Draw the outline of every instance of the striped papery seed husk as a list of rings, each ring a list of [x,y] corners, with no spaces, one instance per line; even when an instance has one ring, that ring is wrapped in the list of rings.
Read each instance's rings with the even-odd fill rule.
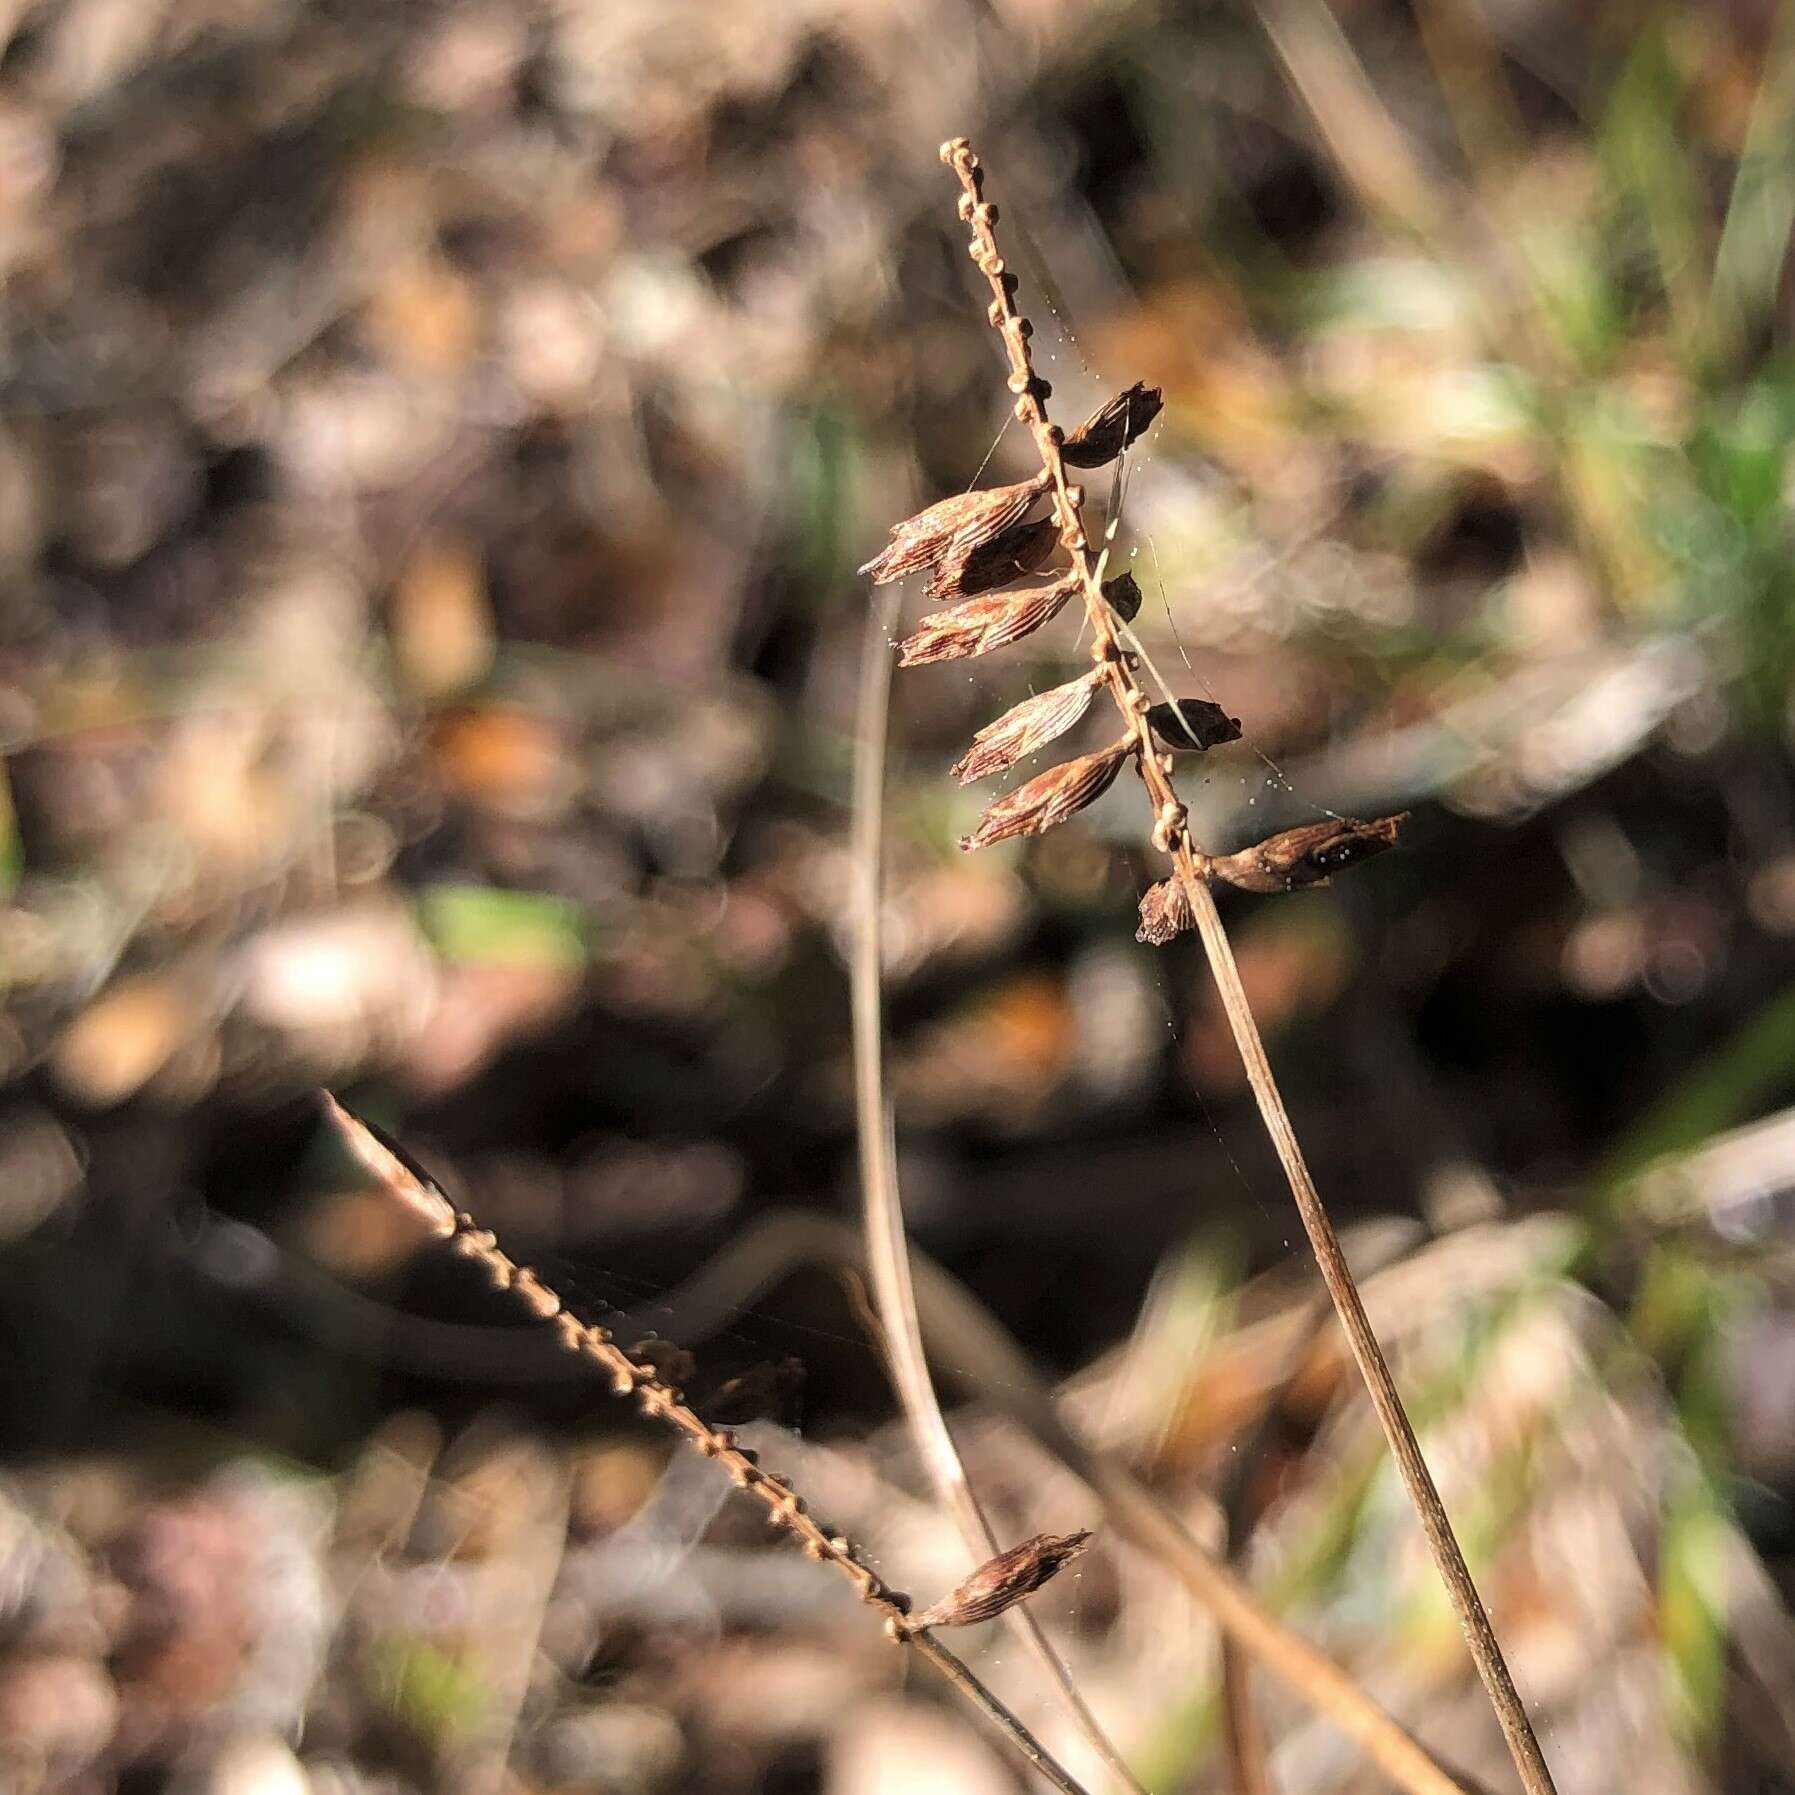
[[[965,597],[1000,587],[1039,569],[1050,558],[1058,538],[1059,525],[1052,516],[1012,526],[991,541],[938,566],[924,587],[924,596],[930,599]]]
[[[945,1598],[911,1617],[911,1629],[969,1625],[991,1620],[1042,1587],[1085,1550],[1092,1533],[1087,1529],[1063,1536],[1040,1534],[987,1561]]]
[[[1368,822],[1345,818],[1333,818],[1288,830],[1244,850],[1211,861],[1213,874],[1240,889],[1261,894],[1280,893],[1325,882],[1329,875],[1392,848],[1408,812]]]
[[[1008,646],[1050,621],[1082,586],[1078,574],[1070,573],[1047,586],[1009,592],[985,594],[944,611],[925,616],[916,631],[899,645],[900,666],[910,667],[983,654]]]
[[[1072,681],[1026,699],[980,730],[964,755],[950,771],[964,785],[1002,771],[1064,733],[1083,716],[1104,673],[1100,666]]]
[[[1164,946],[1178,935],[1194,926],[1195,918],[1188,894],[1180,880],[1175,877],[1153,884],[1141,897],[1139,905],[1140,922],[1136,935],[1137,941],[1158,946]]]
[[[875,584],[889,583],[919,569],[963,557],[1016,524],[1046,489],[1050,478],[1043,472],[1027,482],[951,496],[892,527],[887,548],[857,571],[870,576]]]
[[[1105,793],[1134,747],[1131,738],[1125,737],[1108,748],[1053,767],[991,803],[972,834],[961,839],[961,849],[972,850],[1014,837],[1041,834],[1064,821]]]
[[[1164,406],[1160,389],[1138,382],[1109,400],[1065,436],[1061,451],[1064,463],[1084,470],[1104,466],[1130,446],[1152,423]]]

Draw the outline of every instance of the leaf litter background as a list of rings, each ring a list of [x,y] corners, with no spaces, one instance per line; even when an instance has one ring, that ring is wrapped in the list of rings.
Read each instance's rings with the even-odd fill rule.
[[[1139,377],[1165,387],[1167,414],[1133,458],[1123,531],[1156,664],[1245,723],[1188,793],[1218,849],[1332,809],[1416,811],[1402,851],[1319,892],[1230,906],[1244,967],[1327,1197],[1336,1205],[1564,1789],[1784,1789],[1795,1713],[1789,1239],[1795,1039],[1787,238],[1795,206],[1793,27],[1772,4],[1706,6],[786,0],[338,5],[298,0],[17,0],[0,10],[0,641],[1,1319],[9,1352],[0,1515],[0,1757],[18,1791],[1007,1790],[1015,1774],[809,1566],[409,1235],[321,1141],[310,1091],[326,1082],[402,1133],[507,1242],[588,1305],[695,1354],[698,1395],[771,1364],[764,1452],[923,1601],[969,1568],[907,1450],[852,1286],[796,1256],[702,1317],[681,1284],[725,1249],[791,1241],[854,1204],[845,981],[848,768],[867,591],[851,574],[892,520],[973,479],[1026,476],[934,146],[965,131],[986,156],[1065,418]],[[1077,662],[1066,623],[999,665],[925,669],[896,684],[888,835],[889,1047],[915,1241],[958,1273],[1210,1539],[1222,1500],[1253,1582],[1451,1762],[1504,1787],[1499,1744],[1308,1272],[1195,949],[1132,943],[1143,816],[1128,780],[1075,826],[1019,851],[956,852],[977,805],[944,772],[982,722]],[[1154,1790],[1223,1788],[1213,1632],[1157,1568],[1105,1537],[1036,1604],[1088,1697]],[[1095,1506],[986,1405],[955,1424],[1004,1537],[1090,1525]],[[1259,1677],[1280,1788],[1375,1787],[1346,1744]],[[976,1661],[1077,1768],[1086,1760],[1021,1663],[973,1636]]]

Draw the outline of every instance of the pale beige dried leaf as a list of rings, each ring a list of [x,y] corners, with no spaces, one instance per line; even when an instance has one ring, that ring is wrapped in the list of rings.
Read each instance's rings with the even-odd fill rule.
[[[1104,673],[1100,667],[1074,680],[1023,701],[977,732],[966,754],[950,770],[962,785],[1001,772],[1063,734],[1082,718]]]

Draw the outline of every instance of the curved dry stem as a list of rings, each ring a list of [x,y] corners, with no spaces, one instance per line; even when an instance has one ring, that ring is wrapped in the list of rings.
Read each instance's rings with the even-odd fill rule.
[[[884,588],[869,613],[859,686],[853,789],[854,938],[850,961],[857,1130],[867,1266],[893,1380],[911,1431],[938,1498],[954,1518],[975,1565],[995,1557],[1002,1548],[975,1493],[946,1423],[930,1376],[915,1301],[884,1085],[881,929],[883,804],[891,662],[888,647],[897,608],[896,590]],[[1125,1789],[1146,1795],[1080,1693],[1028,1606],[1009,1608],[1003,1620],[1035,1659],[1088,1744]]]
[[[1050,486],[1063,545],[1081,579],[1096,661],[1133,741],[1136,764],[1154,807],[1153,845],[1170,856],[1189,901],[1267,1132],[1273,1141],[1322,1275],[1401,1476],[1528,1795],[1556,1795],[1550,1773],[1364,1307],[1291,1125],[1206,879],[1209,860],[1191,842],[1186,811],[1171,782],[1171,757],[1157,751],[1145,717],[1150,703],[1116,637],[1115,621],[1101,591],[1102,556],[1094,553],[1081,521],[1083,490],[1068,483],[1062,452],[1063,435],[1044,410],[1051,389],[1033,370],[1029,347],[1030,327],[1013,306],[1014,277],[1008,274],[994,236],[998,209],[984,198],[980,163],[963,137],[943,145],[941,155],[961,183],[960,215],[971,231],[971,254],[991,287],[990,321],[1005,343],[1017,418],[1031,430]]]

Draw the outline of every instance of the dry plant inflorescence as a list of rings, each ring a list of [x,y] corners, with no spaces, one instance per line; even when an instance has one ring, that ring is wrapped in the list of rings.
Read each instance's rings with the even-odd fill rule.
[[[982,730],[953,771],[962,782],[1000,772],[1059,737],[1083,717],[1099,687],[1110,693],[1122,732],[1108,745],[1050,768],[994,800],[961,846],[970,849],[1050,830],[1101,797],[1131,760],[1152,804],[1151,841],[1172,869],[1141,898],[1139,939],[1160,945],[1193,928],[1203,942],[1261,1114],[1281,1161],[1318,1265],[1528,1795],[1553,1795],[1551,1777],[1285,1108],[1212,895],[1217,882],[1259,894],[1308,887],[1395,844],[1403,816],[1364,821],[1336,817],[1288,830],[1232,854],[1214,857],[1197,846],[1172,779],[1177,757],[1238,738],[1240,724],[1211,702],[1189,699],[1153,704],[1139,677],[1142,657],[1122,644],[1142,599],[1131,575],[1105,579],[1109,549],[1094,546],[1084,518],[1085,493],[1067,471],[1101,467],[1119,458],[1160,413],[1161,394],[1140,383],[1111,399],[1070,433],[1051,422],[1046,407],[1052,388],[1033,368],[1030,324],[1014,305],[1018,285],[995,241],[998,210],[985,196],[982,166],[965,139],[955,138],[940,153],[960,182],[959,216],[970,232],[969,253],[990,286],[989,322],[1003,340],[1015,416],[1030,432],[1042,466],[1030,480],[947,498],[893,528],[887,548],[860,570],[878,585],[927,571],[926,595],[962,601],[928,617],[899,647],[900,664],[910,666],[988,653],[1040,629],[1076,596],[1091,630],[1092,671],[1023,702]],[[1016,584],[1049,567],[1057,552],[1065,567],[1041,584]],[[1049,500],[1050,516],[1030,519],[1040,500]]]
[[[601,1370],[618,1398],[634,1398],[644,1414],[668,1427],[700,1455],[717,1463],[737,1487],[764,1505],[769,1524],[790,1534],[807,1556],[844,1574],[860,1600],[882,1617],[890,1639],[910,1647],[937,1669],[1029,1763],[1066,1795],[1085,1795],[1080,1785],[1050,1756],[1024,1725],[957,1656],[933,1637],[933,1629],[989,1621],[1037,1591],[1086,1548],[1090,1533],[1036,1536],[996,1556],[934,1606],[913,1613],[909,1596],[887,1586],[860,1557],[849,1539],[819,1524],[789,1481],[761,1467],[756,1451],[739,1445],[731,1429],[703,1419],[668,1373],[690,1376],[692,1356],[655,1339],[625,1350],[604,1327],[580,1321],[533,1270],[515,1263],[468,1213],[458,1211],[443,1190],[396,1143],[325,1093],[325,1113],[363,1170],[418,1218],[431,1235],[477,1267],[495,1289],[510,1292],[534,1317],[553,1329],[559,1344]]]

